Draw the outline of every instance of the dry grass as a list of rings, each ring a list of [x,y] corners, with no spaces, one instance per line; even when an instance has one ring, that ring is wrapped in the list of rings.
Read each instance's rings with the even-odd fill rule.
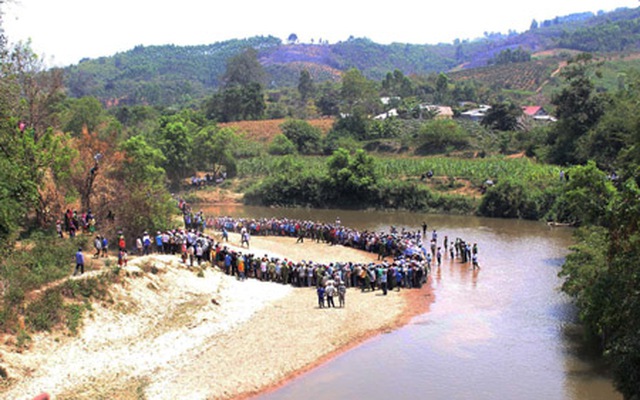
[[[229,127],[235,129],[239,134],[243,134],[247,140],[269,143],[277,134],[281,133],[280,125],[285,122],[285,119],[275,119],[273,120],[243,121],[218,124],[221,127]],[[322,119],[317,119],[307,120],[307,122],[313,126],[319,128],[325,135],[331,128],[334,121],[332,118],[326,118]]]

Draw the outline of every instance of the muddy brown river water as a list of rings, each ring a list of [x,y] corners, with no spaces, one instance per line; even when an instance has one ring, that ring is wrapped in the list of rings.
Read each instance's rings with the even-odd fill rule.
[[[446,234],[450,240],[459,237],[478,244],[481,270],[474,273],[469,267],[446,257],[440,269],[433,268],[431,282],[436,298],[429,312],[418,316],[402,329],[372,339],[270,393],[262,395],[259,399],[488,399],[542,399],[619,400],[623,398],[615,391],[600,359],[584,347],[575,308],[559,290],[561,282],[557,275],[571,241],[571,229],[553,228],[538,222],[396,212],[288,209],[274,209],[251,207],[206,207],[204,212],[242,217],[285,217],[333,222],[338,216],[344,225],[363,230],[388,230],[391,225],[399,229],[418,230],[425,220],[429,231],[436,228],[440,242]]]

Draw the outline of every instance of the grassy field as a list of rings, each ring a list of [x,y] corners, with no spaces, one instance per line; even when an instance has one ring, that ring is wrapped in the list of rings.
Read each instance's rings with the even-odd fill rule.
[[[556,178],[560,171],[560,167],[537,163],[526,158],[497,157],[468,159],[445,157],[375,157],[375,166],[382,177],[392,179],[414,180],[431,170],[435,176],[469,180],[474,185],[478,186],[488,179],[498,181],[508,178],[520,180],[532,184],[544,186],[545,182]],[[278,162],[282,157],[270,156],[241,160],[238,166],[238,177],[251,179],[271,175],[277,172]],[[325,170],[326,166],[326,158],[320,157],[298,157],[304,169]]]

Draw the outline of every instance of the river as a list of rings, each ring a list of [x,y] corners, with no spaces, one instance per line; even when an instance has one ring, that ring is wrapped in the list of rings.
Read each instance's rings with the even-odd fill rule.
[[[262,395],[259,399],[387,399],[543,399],[618,400],[622,398],[614,389],[600,360],[582,346],[580,326],[576,322],[576,310],[559,289],[561,282],[557,275],[571,241],[571,229],[550,227],[538,222],[396,212],[289,209],[273,209],[253,207],[225,207],[205,210],[226,215],[250,217],[284,217],[333,222],[338,216],[344,225],[364,230],[388,230],[391,225],[417,231],[424,220],[430,232],[436,228],[440,242],[446,234],[450,240],[459,237],[478,244],[481,270],[474,272],[466,265],[445,258],[440,269],[433,268],[431,282],[436,297],[429,312],[418,316],[402,329],[372,339],[290,382],[273,392]]]

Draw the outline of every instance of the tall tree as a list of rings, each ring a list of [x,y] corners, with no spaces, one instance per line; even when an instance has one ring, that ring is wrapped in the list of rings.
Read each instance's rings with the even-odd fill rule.
[[[64,138],[60,135],[54,135],[49,125],[56,121],[57,108],[62,98],[61,80],[58,71],[48,71],[27,45],[20,43],[12,49],[5,48],[6,43],[3,36],[0,39],[0,90],[2,122],[0,137],[0,147],[6,158],[2,169],[6,174],[1,180],[4,184],[3,195],[10,203],[12,197],[21,204],[12,213],[23,218],[22,210],[35,212],[37,225],[45,226],[51,211],[55,211],[55,207],[50,207],[56,196],[56,179],[65,176],[73,152],[65,150]],[[19,182],[11,182],[16,178]]]
[[[374,82],[367,79],[358,69],[352,68],[345,73],[342,78],[341,95],[342,104],[341,111],[347,114],[355,114],[372,115],[377,113],[381,109],[381,104]]]
[[[607,94],[596,92],[590,74],[593,69],[592,57],[587,54],[576,57],[565,70],[563,74],[568,86],[552,98],[552,102],[556,107],[557,122],[550,131],[548,140],[551,147],[549,157],[551,162],[562,164],[572,164],[586,161],[580,157],[577,147],[578,142],[591,128],[595,126],[603,114],[609,99]]]
[[[493,104],[482,120],[481,124],[492,129],[503,131],[511,131],[516,130],[519,126],[519,121],[523,113],[522,109],[516,104],[509,102],[501,102],[503,103]]]
[[[64,131],[72,133],[76,136],[80,136],[84,129],[88,130],[90,132],[97,132],[101,123],[105,121],[105,114],[104,109],[99,100],[94,97],[85,97],[78,99],[70,100],[68,109],[65,113],[64,120]]]
[[[340,92],[336,85],[330,82],[325,82],[319,86],[319,97],[316,103],[322,115],[329,116],[334,116],[338,115],[340,111],[339,107],[340,99]]]
[[[298,151],[302,154],[313,154],[319,152],[320,149],[321,133],[320,129],[313,126],[306,121],[300,120],[286,120],[280,127],[283,133],[291,142],[295,144]]]
[[[254,82],[241,86],[236,86],[227,88],[215,94],[204,103],[204,111],[207,118],[211,120],[215,120],[219,122],[227,122],[245,120],[257,120],[263,118],[266,109],[266,105],[262,88],[259,84]]]
[[[124,152],[124,159],[119,169],[114,172],[114,176],[122,187],[118,196],[118,200],[112,203],[114,212],[118,219],[118,226],[128,236],[136,235],[145,230],[155,230],[164,229],[169,224],[175,208],[165,184],[166,175],[164,170],[161,166],[165,161],[163,154],[158,150],[149,145],[142,136],[135,136],[120,144],[120,150]]]
[[[243,86],[254,83],[264,84],[266,77],[266,73],[258,59],[258,54],[256,50],[252,48],[248,48],[243,52],[238,54],[227,61],[226,70],[222,78],[225,88],[237,86]]]
[[[219,129],[214,125],[209,125],[198,131],[194,138],[193,155],[198,167],[213,174],[213,176],[217,176],[225,172],[228,178],[234,177],[237,169],[235,159],[233,155],[233,149],[238,140],[234,132],[228,128]]]
[[[262,66],[257,59],[257,53],[255,49],[250,48],[228,60],[226,71],[223,77],[224,88],[204,103],[205,113],[207,118],[225,122],[249,119],[254,120],[263,118],[266,107],[262,84],[265,79],[266,75]]]
[[[96,214],[98,214],[94,201],[97,197],[100,208],[113,200],[114,183],[110,179],[113,172],[118,169],[124,157],[122,152],[118,150],[116,135],[104,135],[99,132],[90,132],[85,128],[79,137],[75,138],[75,147],[80,151],[77,163],[81,170],[75,177],[75,185],[80,197],[82,211],[92,210]]]
[[[184,115],[179,114],[174,116],[162,117],[159,131],[156,136],[157,146],[165,157],[165,161],[161,165],[166,172],[172,186],[178,187],[181,180],[186,179],[193,171],[192,158],[193,132],[197,126]]]
[[[307,69],[303,69],[300,73],[298,84],[298,91],[300,95],[301,101],[304,106],[307,102],[314,94],[315,90],[315,86],[312,79],[311,75]]]
[[[15,101],[16,108],[15,113],[22,121],[26,129],[32,129],[36,143],[48,128],[57,124],[57,117],[61,103],[64,97],[63,71],[58,68],[47,68],[40,57],[36,55],[30,47],[30,42],[25,43],[19,43],[11,50],[11,63],[8,64],[20,88],[19,94],[19,101]]]
[[[394,97],[398,97],[405,98],[413,95],[413,85],[410,79],[403,74],[400,70],[397,69],[392,72],[394,73],[388,72],[387,74],[382,82],[382,94],[386,96]]]
[[[449,104],[451,100],[450,96],[449,83],[449,78],[445,73],[441,73],[437,75],[435,81],[435,85],[434,101],[438,104]]]

